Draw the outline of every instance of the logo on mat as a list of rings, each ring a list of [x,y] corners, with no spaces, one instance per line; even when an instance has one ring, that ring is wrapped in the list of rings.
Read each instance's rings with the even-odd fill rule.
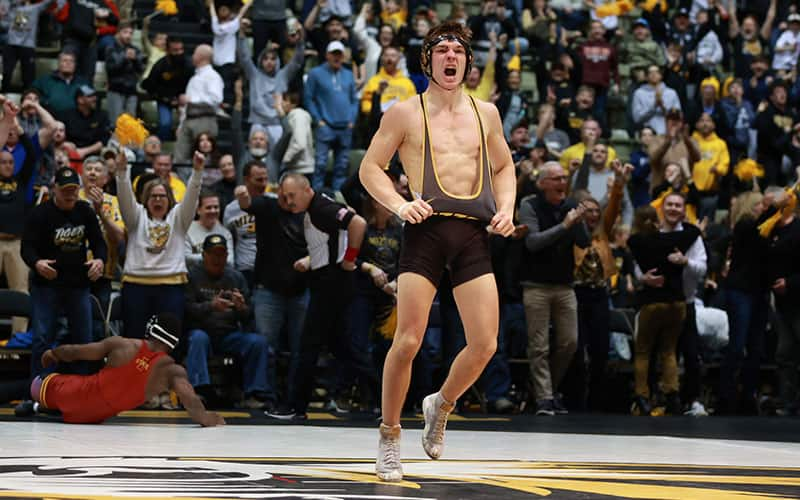
[[[0,497],[52,498],[57,497],[96,499],[114,496],[149,498],[217,498],[346,499],[419,500],[489,497],[517,500],[545,497],[549,500],[633,498],[724,498],[728,500],[774,500],[796,498],[800,469],[791,468],[695,466],[691,465],[588,463],[516,461],[404,460],[405,481],[389,485],[379,482],[374,473],[374,460],[365,459],[157,457],[0,457]]]

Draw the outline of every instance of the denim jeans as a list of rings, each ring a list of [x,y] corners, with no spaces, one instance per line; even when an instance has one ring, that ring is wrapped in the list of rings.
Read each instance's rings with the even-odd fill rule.
[[[256,329],[260,335],[264,336],[270,349],[270,359],[267,374],[268,386],[267,397],[272,400],[277,400],[276,367],[275,356],[281,349],[280,333],[285,325],[288,333],[288,347],[292,356],[298,352],[300,338],[308,306],[309,296],[308,291],[292,296],[279,293],[260,286],[255,288],[252,296],[252,300]],[[288,383],[288,392],[290,393],[294,382],[290,377]]]
[[[507,397],[511,383],[511,378],[507,352],[505,345],[505,328],[499,328],[496,352],[485,368],[478,381],[478,386],[484,391],[488,401],[493,402],[501,398]],[[457,355],[466,345],[466,341],[464,329],[457,306],[451,293],[440,293],[440,309],[442,324],[442,346],[444,350],[443,359],[447,359],[447,366],[451,366]]]
[[[343,363],[337,363],[336,386],[336,392],[347,390],[355,381],[359,382],[359,387],[368,393],[361,395],[368,399],[373,398],[378,394],[378,372],[374,364],[371,336],[378,311],[393,308],[393,298],[374,287],[370,278],[363,274],[359,274],[356,278],[357,284],[355,293],[349,307],[349,311],[346,318],[346,335],[345,342],[349,343],[350,351],[357,354],[355,364]]]
[[[316,150],[315,157],[315,171],[313,175],[312,185],[315,190],[319,190],[325,187],[325,181],[329,151],[333,150],[334,155],[332,189],[338,192],[348,177],[349,165],[349,154],[352,142],[352,128],[333,128],[329,126],[321,126],[316,130],[315,145]]]
[[[42,375],[44,371],[41,365],[41,355],[53,345],[57,331],[57,320],[62,313],[67,317],[72,344],[86,344],[92,342],[92,323],[91,306],[88,288],[65,288],[39,285],[34,283],[31,286],[31,314],[33,337],[32,342],[31,365],[31,378]],[[74,372],[82,374],[88,373],[88,364],[84,362],[73,363]]]
[[[246,395],[259,394],[267,394],[269,390],[267,376],[268,352],[268,346],[264,337],[255,333],[232,332],[224,336],[216,338],[212,341],[206,331],[195,329],[188,332],[188,350],[185,362],[190,383],[195,387],[206,386],[211,384],[208,368],[208,357],[216,350],[223,354],[236,355],[242,362],[243,390]]]
[[[760,364],[764,351],[764,335],[767,321],[768,305],[768,296],[764,293],[751,293],[730,288],[726,290],[726,307],[730,325],[729,334],[729,339],[720,368],[720,399],[729,404],[735,404],[737,373],[741,368],[741,381],[743,388],[743,396],[750,398],[755,397],[758,385]]]
[[[168,141],[172,140],[173,112],[173,108],[170,106],[160,102],[157,103],[158,114],[158,137],[163,141]]]
[[[150,317],[162,312],[174,313],[179,318],[183,318],[185,294],[183,285],[143,285],[131,283],[125,283],[122,288],[121,296],[122,304],[122,316],[124,328],[124,336],[130,338],[143,338],[145,333],[145,327]]]

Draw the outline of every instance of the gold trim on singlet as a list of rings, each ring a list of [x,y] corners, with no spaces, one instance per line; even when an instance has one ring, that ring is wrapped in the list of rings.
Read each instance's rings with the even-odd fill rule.
[[[430,130],[427,108],[427,106],[422,106],[424,124],[423,155],[421,164],[423,183],[423,189],[424,187],[425,146],[429,144],[429,151],[430,149],[432,170],[438,186],[445,195],[454,199],[463,200],[473,200],[478,198],[483,190],[484,164],[484,151],[485,135],[481,134],[482,126],[482,122],[476,105],[473,99],[468,96],[469,101],[477,122],[479,134],[481,135],[479,142],[479,180],[477,189],[474,195],[456,195],[449,192],[442,184],[438,175],[438,170],[433,145],[428,143],[429,139],[432,144],[432,137]],[[427,103],[427,96],[423,93],[422,97]],[[424,192],[421,188],[419,192]]]
[[[58,374],[54,373],[47,376],[42,382],[39,392],[39,403],[46,408],[50,408],[47,403],[46,398],[46,390],[49,383],[54,376]]]

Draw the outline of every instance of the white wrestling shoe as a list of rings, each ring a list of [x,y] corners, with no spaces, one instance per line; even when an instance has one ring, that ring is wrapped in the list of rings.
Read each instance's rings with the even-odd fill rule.
[[[437,392],[424,398],[422,404],[422,410],[425,424],[422,435],[422,444],[425,451],[431,459],[438,459],[442,454],[444,446],[444,434],[448,415],[455,407],[454,403],[449,403]]]
[[[400,425],[390,426],[381,423],[378,456],[376,462],[376,474],[381,481],[390,482],[397,482],[401,481],[403,476],[402,467],[400,459],[400,437],[401,429]]]

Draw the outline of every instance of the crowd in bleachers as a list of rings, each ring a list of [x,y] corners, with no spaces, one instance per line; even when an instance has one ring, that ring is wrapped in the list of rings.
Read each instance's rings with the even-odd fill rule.
[[[31,377],[41,374],[40,355],[55,342],[85,343],[107,336],[110,316],[119,335],[142,338],[148,317],[166,310],[184,317],[183,347],[177,353],[198,393],[212,403],[220,395],[215,356],[235,359],[240,406],[273,411],[307,386],[329,411],[373,410],[380,405],[380,371],[394,331],[397,269],[403,229],[400,219],[369,197],[357,177],[359,161],[388,108],[425,90],[429,84],[419,53],[428,30],[448,18],[471,28],[474,63],[463,81],[466,94],[496,104],[517,170],[517,230],[512,238],[491,237],[492,260],[502,303],[498,352],[465,400],[496,412],[630,411],[636,414],[797,414],[800,403],[800,220],[796,219],[800,156],[800,5],[791,0],[490,0],[444,3],[416,0],[350,1],[200,0],[0,0],[3,117],[0,123],[0,270],[7,288],[30,294],[31,318],[14,318],[12,332],[30,331]],[[444,279],[414,371],[408,409],[418,407],[465,342],[451,288]],[[324,266],[355,264],[352,287],[326,306],[309,309],[309,294],[321,287],[317,253],[325,246],[337,256]],[[334,244],[352,220],[365,222],[365,236],[358,260]],[[309,206],[336,215],[328,241],[309,234],[309,216],[296,207]],[[126,114],[139,118],[151,132],[140,144],[121,136]],[[397,159],[385,169],[408,200],[413,192]],[[308,366],[319,343],[329,347],[318,371]],[[151,406],[172,407],[175,401],[166,394]],[[86,373],[92,365],[58,368]]]

